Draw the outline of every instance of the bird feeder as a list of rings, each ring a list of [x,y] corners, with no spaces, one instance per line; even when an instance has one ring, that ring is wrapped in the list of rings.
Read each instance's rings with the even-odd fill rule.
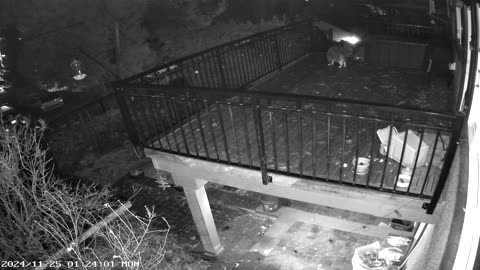
[[[81,62],[77,59],[73,59],[73,60],[70,64],[70,66],[74,74],[73,79],[78,80],[83,80],[87,75],[81,71],[83,66]]]

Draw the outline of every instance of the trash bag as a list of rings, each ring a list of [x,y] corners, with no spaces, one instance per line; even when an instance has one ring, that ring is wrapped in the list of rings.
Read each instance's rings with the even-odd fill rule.
[[[387,265],[385,260],[379,258],[379,254],[381,247],[378,241],[371,244],[365,246],[359,247],[355,249],[354,254],[352,258],[352,262],[353,270],[386,270],[390,268]]]

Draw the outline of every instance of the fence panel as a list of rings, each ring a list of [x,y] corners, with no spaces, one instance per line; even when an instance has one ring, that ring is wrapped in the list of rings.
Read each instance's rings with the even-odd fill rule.
[[[429,40],[435,37],[446,37],[446,29],[444,25],[440,25],[435,27],[427,25],[402,24],[396,23],[386,22],[370,20],[366,20],[361,22],[361,23],[366,29],[369,34],[375,35],[377,39],[388,40],[397,40],[415,42],[424,42]]]
[[[48,121],[49,133],[48,131],[49,144],[57,161],[62,168],[67,169],[76,164],[82,157],[91,152],[98,153],[109,151],[121,145],[128,138],[120,110],[116,102],[114,94],[110,94],[60,117],[52,120]]]
[[[311,47],[311,22],[300,22],[253,35],[218,46],[174,61],[123,80],[124,82],[149,84],[200,87],[216,88],[220,87],[229,88],[236,88],[243,87],[308,53]]]

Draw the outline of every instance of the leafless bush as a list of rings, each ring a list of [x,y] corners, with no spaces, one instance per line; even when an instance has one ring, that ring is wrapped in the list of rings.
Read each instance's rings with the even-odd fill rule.
[[[155,229],[159,225],[154,223],[156,216],[154,212],[154,208],[150,209],[145,206],[147,214],[145,218],[140,217],[127,210],[124,215],[117,215],[117,220],[113,223],[106,226],[97,233],[98,242],[93,246],[86,249],[85,257],[92,258],[89,260],[104,261],[109,260],[120,266],[124,263],[124,269],[153,269],[163,261],[166,250],[167,239],[170,227],[167,221],[162,217],[165,226],[161,229]],[[109,204],[108,207],[111,211],[114,211]]]
[[[62,170],[74,170],[73,166],[79,166],[78,162],[87,154],[91,152],[104,153],[112,150],[120,146],[127,137],[124,124],[119,109],[113,109],[99,115],[96,115],[85,121],[64,121],[64,124],[57,124],[55,128],[50,129],[49,136],[49,142],[53,153],[57,160],[59,166]]]
[[[135,262],[143,269],[151,269],[162,261],[165,253],[164,249],[170,226],[164,221],[167,227],[155,230],[153,223],[155,216],[153,209],[147,209],[148,217],[142,218],[127,210],[125,214],[117,214],[114,221],[108,223],[103,219],[109,214],[116,213],[108,202],[112,200],[112,193],[106,188],[80,182],[72,183],[60,179],[55,175],[44,144],[44,134],[46,127],[43,121],[38,127],[20,124],[6,127],[2,124],[0,128],[0,260],[45,261],[53,258],[77,262],[73,267],[80,269],[96,269],[112,268],[112,264],[100,265],[85,265],[81,262],[96,260],[115,263],[115,266],[122,266],[121,261]],[[85,235],[95,228],[95,234],[85,241]],[[121,267],[122,270],[130,267]],[[106,225],[101,227],[96,224]]]
[[[72,185],[64,181],[60,181],[53,173],[52,161],[48,159],[46,149],[43,147],[45,124],[41,123],[38,127],[20,124],[11,126],[7,129],[2,125],[0,133],[0,146],[1,150],[0,167],[0,257],[7,260],[22,260],[29,261],[41,259],[56,250],[62,247],[62,240],[71,239],[90,222],[94,222],[107,211],[102,206],[112,194],[105,188],[98,188],[93,185],[83,184]],[[54,238],[47,234],[43,227],[57,228],[64,239]]]

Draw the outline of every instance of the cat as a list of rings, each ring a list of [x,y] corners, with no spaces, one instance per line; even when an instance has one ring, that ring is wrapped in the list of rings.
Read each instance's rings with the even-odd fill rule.
[[[364,63],[366,62],[366,55],[367,49],[365,44],[363,44],[356,46],[346,43],[341,44],[337,44],[330,47],[329,48],[326,54],[328,66],[332,66],[336,61],[339,65],[339,68],[346,67],[347,60],[353,59],[355,62]]]
[[[347,59],[351,57],[353,53],[353,45],[348,44],[347,42],[343,42],[343,44],[339,45],[334,45],[329,48],[326,54],[326,57],[328,62],[328,66],[332,66],[336,61],[339,64],[339,68],[346,67],[347,61]]]

